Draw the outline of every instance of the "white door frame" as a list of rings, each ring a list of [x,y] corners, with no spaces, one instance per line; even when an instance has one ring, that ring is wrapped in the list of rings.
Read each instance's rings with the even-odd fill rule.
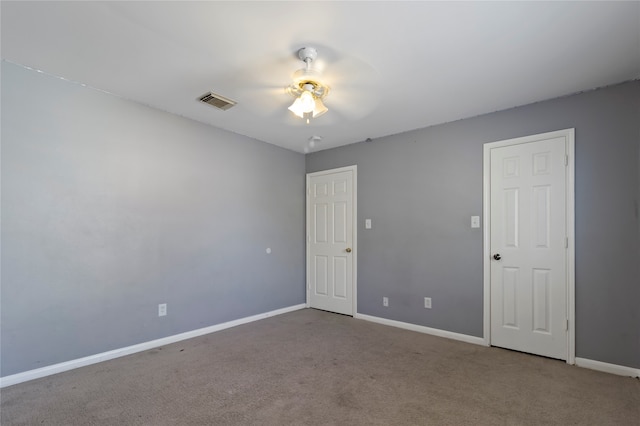
[[[490,194],[491,184],[490,155],[491,149],[538,141],[553,138],[564,137],[567,155],[566,182],[566,229],[568,242],[567,261],[567,310],[568,322],[567,345],[568,351],[566,360],[567,364],[575,364],[575,157],[574,153],[575,135],[575,129],[571,128],[547,133],[488,143],[483,145],[483,237],[484,305],[483,309],[484,343],[489,347],[491,343],[491,277],[490,272],[491,264],[490,260],[491,222]]]
[[[309,233],[311,217],[310,200],[310,181],[312,177],[330,174],[347,171],[352,171],[353,177],[353,190],[352,195],[353,199],[352,212],[352,229],[353,235],[352,254],[352,307],[353,305],[352,316],[356,317],[357,312],[357,257],[358,253],[357,244],[357,226],[358,222],[357,217],[357,165],[353,165],[334,169],[320,171],[306,174],[306,230],[305,228],[306,239],[306,307],[310,308],[310,279],[309,275],[311,262],[310,255],[310,233]]]

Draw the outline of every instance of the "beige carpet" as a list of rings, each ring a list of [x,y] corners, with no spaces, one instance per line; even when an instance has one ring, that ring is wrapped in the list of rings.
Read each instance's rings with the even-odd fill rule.
[[[1,393],[1,425],[459,425],[640,425],[640,381],[570,366],[562,362],[499,349],[478,346],[384,326],[339,315],[307,309],[271,318],[156,349],[6,388]]]

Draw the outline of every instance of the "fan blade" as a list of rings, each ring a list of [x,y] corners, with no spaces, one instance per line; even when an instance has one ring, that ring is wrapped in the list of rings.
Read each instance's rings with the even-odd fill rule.
[[[329,65],[323,75],[332,89],[324,102],[331,111],[332,107],[345,117],[351,120],[360,119],[372,112],[380,101],[380,95],[378,91],[380,78],[378,72],[369,64],[355,57],[347,57]]]
[[[252,57],[246,65],[223,75],[214,76],[212,80],[217,82],[216,84],[229,88],[230,96],[245,108],[258,116],[267,117],[277,117],[284,110],[293,102],[294,98],[286,91],[287,86],[291,84],[291,76],[294,71],[305,65],[289,52],[271,52],[258,58]]]
[[[343,92],[328,100],[325,103],[329,111],[334,110],[349,120],[358,120],[365,117],[375,110],[380,100],[378,95],[371,92],[362,92],[352,91],[349,93]]]

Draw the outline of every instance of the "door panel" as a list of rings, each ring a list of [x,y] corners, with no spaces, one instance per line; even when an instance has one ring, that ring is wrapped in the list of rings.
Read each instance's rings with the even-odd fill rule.
[[[533,276],[532,284],[533,288],[533,332],[550,334],[550,314],[551,310],[550,291],[551,278],[549,273],[552,271],[541,269],[533,269]]]
[[[313,274],[315,285],[314,290],[317,295],[321,295],[325,296],[329,294],[328,291],[328,256],[320,256],[316,255],[314,258],[314,262],[313,266],[314,274]]]
[[[340,257],[335,256],[334,259],[334,263],[333,267],[334,275],[333,279],[334,285],[334,298],[346,299],[348,294],[347,289],[348,282],[347,273],[347,264],[348,260],[347,260],[346,256]]]

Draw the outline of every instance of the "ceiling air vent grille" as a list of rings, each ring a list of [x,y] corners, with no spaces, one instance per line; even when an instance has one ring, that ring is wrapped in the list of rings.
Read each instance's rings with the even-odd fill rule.
[[[231,100],[217,94],[209,92],[199,98],[199,101],[210,105],[224,111],[229,109],[236,105],[237,102]]]

